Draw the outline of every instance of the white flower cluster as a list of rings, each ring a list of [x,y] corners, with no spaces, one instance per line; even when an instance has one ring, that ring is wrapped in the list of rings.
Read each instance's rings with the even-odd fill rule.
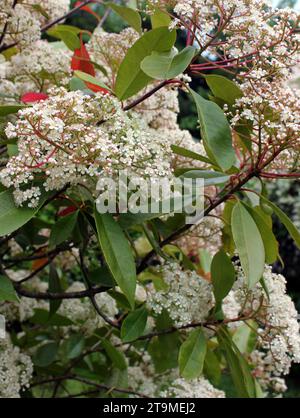
[[[33,371],[33,366],[30,357],[22,353],[18,347],[12,345],[8,336],[5,340],[0,340],[0,398],[19,398],[21,390],[28,387]]]
[[[197,224],[185,235],[184,235],[177,240],[177,243],[184,253],[190,257],[199,257],[199,250],[204,249],[208,251],[212,254],[216,253],[220,248],[222,244],[222,239],[221,232],[223,225],[222,221],[215,217],[205,217]],[[204,191],[209,193],[209,188]]]
[[[274,370],[274,360],[270,352],[266,352],[255,350],[249,355],[249,361],[253,368],[253,374],[259,382],[259,383],[263,390],[269,393],[274,393],[279,394],[284,393],[287,389],[287,387],[284,379],[277,376],[276,370]]]
[[[68,80],[71,75],[70,64],[72,52],[64,48],[58,48],[55,43],[50,43],[44,40],[39,40],[12,57],[10,63],[7,75],[9,79],[13,79],[17,81],[30,78],[34,82],[40,84],[36,87],[42,88],[45,82],[49,85],[51,83],[54,85],[59,83],[65,78]]]
[[[12,56],[9,61],[2,61],[0,65],[0,104],[13,103],[20,100],[20,98],[24,93],[31,92],[42,91],[46,92],[50,87],[64,85],[68,83],[71,76],[70,62],[71,60],[71,51],[60,47],[58,48],[55,43],[50,43],[44,40],[39,40],[25,48],[20,52]]]
[[[2,34],[5,28],[5,40],[7,43],[14,42],[18,42],[21,47],[27,46],[40,39],[41,27],[46,23],[64,15],[69,10],[70,0],[40,0],[38,3],[34,0],[18,0],[17,2],[13,0],[1,0],[0,25],[0,35]]]
[[[167,142],[163,143],[153,130],[148,129],[141,121],[127,114],[122,110],[118,101],[111,96],[100,93],[92,97],[79,91],[73,92],[67,92],[63,87],[51,92],[48,100],[35,104],[31,107],[19,111],[19,118],[15,124],[9,123],[6,129],[7,138],[17,138],[19,154],[11,158],[6,166],[0,173],[0,181],[7,187],[15,187],[14,195],[16,203],[21,206],[25,201],[32,207],[37,206],[41,192],[40,186],[34,183],[40,173],[45,176],[43,185],[46,190],[58,190],[68,184],[75,185],[79,183],[92,184],[93,192],[97,181],[100,176],[113,176],[118,170],[127,169],[130,174],[136,174],[145,178],[171,175],[171,170],[169,158],[170,152],[170,146]]]
[[[194,271],[183,271],[177,263],[166,262],[157,270],[167,286],[165,290],[155,291],[150,288],[147,303],[150,308],[156,314],[160,314],[164,309],[168,312],[170,317],[174,322],[174,326],[182,326],[193,322],[198,323],[204,321],[207,317],[214,303],[211,284],[202,278]]]
[[[115,83],[116,77],[119,67],[125,56],[128,50],[135,42],[139,37],[137,32],[131,28],[127,28],[119,33],[110,33],[106,32],[101,28],[96,28],[93,33],[87,47],[93,61],[104,68],[106,74],[103,74],[100,70],[97,75],[109,86],[113,88]]]
[[[167,398],[225,398],[225,394],[224,392],[213,387],[209,381],[202,377],[188,381],[182,378],[179,378],[174,381],[167,390],[161,392],[160,397]]]
[[[71,327],[71,329],[78,331],[87,335],[92,335],[96,329],[100,328],[106,325],[106,323],[103,318],[98,315],[89,299],[64,299],[60,307],[58,313],[71,319],[75,323]],[[111,320],[113,321],[118,312],[115,300],[105,292],[95,295],[95,300],[101,312]],[[86,290],[83,284],[79,282],[75,282],[68,288],[67,292],[76,292]]]
[[[247,67],[247,74],[254,72],[262,68],[274,73],[279,72],[286,74],[286,69],[296,63],[293,53],[298,46],[296,35],[293,31],[299,22],[299,13],[289,8],[285,9],[273,9],[270,2],[266,0],[177,0],[174,7],[174,12],[180,17],[172,21],[172,27],[177,25],[184,29],[195,28],[196,39],[200,45],[216,57],[222,55],[227,58],[226,64],[230,72],[233,63],[237,63],[240,68]],[[217,38],[217,46],[212,43],[212,36]],[[174,5],[173,0],[162,3]],[[161,3],[155,0],[151,3]]]
[[[298,314],[294,304],[290,297],[286,293],[286,279],[281,275],[272,273],[271,267],[266,266],[264,276],[265,283],[268,290],[268,296],[260,283],[251,291],[246,289],[244,276],[241,269],[237,267],[238,275],[238,279],[233,289],[235,293],[235,298],[243,309],[243,314],[259,310],[255,317],[259,325],[258,333],[259,337],[259,344],[262,350],[266,350],[269,357],[270,367],[273,367],[274,374],[287,374],[291,366],[292,362],[300,363],[300,338],[298,318]]]
[[[265,149],[264,159],[269,158],[274,149],[282,149],[279,157],[274,160],[272,167],[285,172],[292,167],[300,150],[299,138],[300,134],[300,98],[299,91],[292,89],[284,84],[276,81],[272,83],[266,80],[255,81],[249,80],[241,85],[244,95],[242,98],[237,100],[235,106],[236,112],[231,122],[233,128],[251,123],[253,127],[253,132],[252,137],[254,149],[259,150],[259,147]],[[274,147],[269,147],[271,143]]]
[[[138,365],[128,366],[128,382],[130,389],[144,394],[149,397],[170,398],[225,398],[225,393],[212,386],[210,382],[203,377],[191,380],[187,380],[183,378],[179,377],[179,373],[178,369],[170,370],[162,375],[158,376],[155,372],[151,359],[148,354],[143,354],[141,361]]]

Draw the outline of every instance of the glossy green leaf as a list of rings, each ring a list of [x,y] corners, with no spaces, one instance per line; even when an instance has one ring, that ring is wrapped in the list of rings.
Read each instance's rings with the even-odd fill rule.
[[[204,185],[207,186],[216,185],[226,183],[229,179],[230,177],[226,174],[214,171],[203,170],[199,170],[195,169],[196,170],[187,171],[179,177],[184,178],[201,179],[201,177],[204,181]]]
[[[104,348],[108,356],[112,362],[118,369],[123,370],[127,368],[127,366],[125,358],[123,353],[115,348],[108,340],[104,339],[102,341],[102,345]]]
[[[121,333],[121,337],[123,342],[128,342],[132,341],[136,339],[142,335],[145,329],[147,321],[148,315],[147,310],[143,307],[142,307],[130,313],[125,319],[122,324]]]
[[[233,105],[235,101],[243,96],[243,93],[236,83],[223,76],[212,74],[214,75],[205,75],[205,79],[214,96],[221,99],[226,103]]]
[[[60,293],[63,291],[57,271],[55,266],[52,262],[50,265],[49,280],[49,286],[48,288],[49,292],[54,293]],[[49,317],[53,316],[58,310],[62,302],[62,300],[50,300],[49,303]]]
[[[8,277],[0,275],[0,301],[6,301],[15,302],[19,301],[18,297],[14,289],[13,283],[11,281]]]
[[[127,53],[119,68],[116,81],[115,90],[116,95],[120,100],[124,100],[132,96],[137,93],[149,83],[152,79],[141,70],[140,65],[143,59],[154,51],[162,52],[170,50],[174,44],[176,37],[176,31],[170,31],[165,27],[160,27],[147,32],[141,36],[127,52]]]
[[[79,79],[84,81],[95,85],[107,90],[107,91],[111,91],[111,89],[106,85],[100,81],[96,78],[92,76],[91,75],[78,70],[76,70],[75,72],[74,70],[74,75],[79,78]]]
[[[17,207],[15,204],[12,191],[10,190],[6,190],[0,193],[0,237],[11,233],[18,229],[28,222],[32,218],[33,218],[47,198],[45,195],[41,197],[39,206],[33,209],[25,206],[23,207]]]
[[[188,379],[194,379],[198,377],[202,374],[206,352],[207,347],[206,344],[206,340],[203,331],[200,329],[196,329],[190,333],[186,341],[182,345],[180,349],[178,358],[180,373],[183,378]]]
[[[18,105],[0,105],[0,117],[2,117],[7,116],[7,115],[16,113],[21,109],[25,108],[26,106],[20,104]]]
[[[163,373],[168,370],[178,367],[178,358],[179,350],[181,343],[179,331],[175,331],[170,334],[160,335],[152,339],[149,345],[148,350],[149,354],[150,354],[155,367],[155,371],[158,373]],[[158,331],[164,330],[169,328],[174,325],[167,312],[168,311],[163,310],[161,314],[156,318],[156,327]]]
[[[82,352],[84,348],[85,344],[85,340],[83,335],[79,334],[75,334],[71,336],[71,337],[64,341],[64,349],[66,353],[66,357],[71,360],[72,359],[74,359],[79,356]]]
[[[58,349],[58,344],[55,342],[49,342],[40,346],[33,357],[33,362],[36,366],[41,367],[46,367],[53,363],[55,360],[57,355]]]
[[[70,27],[66,25],[58,25],[48,30],[47,33],[49,35],[59,39],[63,41],[68,48],[72,51],[76,50],[74,49],[79,49],[81,45],[79,39],[78,34],[81,30],[76,28]]]
[[[53,247],[59,245],[65,241],[69,238],[76,225],[78,216],[78,211],[75,212],[70,214],[62,217],[58,219],[58,220],[53,226],[51,230],[51,233],[49,243],[51,247]]]
[[[232,340],[228,332],[223,328],[219,328],[217,336],[219,341],[220,347],[224,352],[225,356],[235,388],[238,396],[242,398],[257,398],[257,393],[255,380],[253,377],[249,366],[237,347]]]
[[[121,6],[113,3],[108,3],[104,4],[108,6],[113,10],[122,18],[133,28],[140,34],[142,33],[142,22],[141,17],[137,10],[124,6]]]
[[[141,68],[149,77],[160,80],[166,80],[171,79],[184,72],[185,69],[187,68],[194,56],[196,51],[196,48],[192,46],[188,46],[178,53],[173,49],[169,52],[159,52],[153,51],[151,55],[145,57],[141,63]]]
[[[157,8],[156,7],[153,13],[152,13],[150,17],[152,26],[153,29],[158,27],[162,27],[164,26],[169,27],[170,22],[171,24],[171,19],[169,15],[165,12]]]
[[[134,259],[131,248],[120,226],[114,219],[111,214],[100,214],[95,210],[95,218],[99,241],[105,260],[115,280],[127,298],[132,308],[134,307],[134,303],[136,283],[136,269]]]
[[[246,208],[251,215],[257,226],[260,232],[264,245],[266,259],[266,263],[271,264],[277,260],[279,251],[279,244],[272,230],[272,227],[269,226],[262,215],[263,213],[259,207],[253,208],[243,203]]]
[[[231,221],[233,237],[243,270],[245,274],[248,286],[251,288],[260,280],[263,275],[265,263],[265,253],[264,244],[262,240],[260,232],[254,220],[242,203],[238,202],[233,209]]]
[[[245,323],[238,327],[232,338],[233,341],[241,353],[249,353],[249,354],[254,350],[256,343],[257,339],[257,335],[255,331],[256,327],[258,326],[256,322],[252,320],[250,320],[246,322],[250,325],[248,325]]]
[[[273,209],[274,212],[281,222],[285,227],[295,242],[298,248],[300,248],[300,232],[297,228],[285,213],[276,205],[270,201],[262,195],[261,194],[261,199],[269,206]]]
[[[65,326],[69,326],[73,324],[73,322],[68,318],[57,313],[53,314],[50,318],[48,311],[44,309],[35,309],[34,311],[34,315],[30,318],[30,322],[34,324],[42,325]]]
[[[201,132],[204,145],[209,158],[216,162],[217,165],[225,171],[232,167],[236,159],[234,150],[232,144],[231,130],[228,122],[223,112],[219,106],[212,102],[205,99],[191,89],[189,89],[196,104],[197,108]]]
[[[211,164],[211,161],[206,157],[189,150],[183,147],[182,147],[175,145],[171,145],[171,148],[174,153],[181,156],[195,160],[204,162],[210,164]]]
[[[221,376],[221,367],[220,362],[218,358],[215,353],[211,349],[207,348],[207,350],[204,363],[204,367],[203,372],[205,376],[212,384],[212,385],[217,386],[220,384]]]
[[[229,293],[234,283],[235,279],[235,270],[230,258],[228,256],[222,248],[213,258],[211,265],[211,276],[213,287],[214,294],[217,304],[221,302]]]

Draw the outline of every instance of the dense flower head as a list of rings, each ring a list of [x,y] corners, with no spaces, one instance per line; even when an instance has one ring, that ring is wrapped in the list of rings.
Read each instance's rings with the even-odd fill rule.
[[[108,95],[100,93],[94,96],[89,96],[79,91],[69,92],[63,88],[50,92],[50,98],[46,101],[38,103],[19,112],[19,118],[15,124],[9,123],[6,130],[7,137],[18,139],[18,155],[11,158],[6,167],[0,174],[2,183],[8,187],[14,186],[16,204],[21,205],[27,200],[32,207],[37,205],[41,191],[39,186],[34,184],[40,174],[46,175],[42,184],[46,190],[58,190],[69,183],[75,185],[79,183],[92,184],[93,190],[99,176],[112,175],[119,170],[127,168],[130,173],[140,174],[144,177],[170,175],[171,171],[168,159],[169,149],[169,143],[161,144],[160,138],[156,136],[135,118],[130,118],[121,108],[119,103],[115,99]]]
[[[161,397],[180,398],[225,398],[225,394],[224,392],[213,387],[211,383],[207,380],[202,377],[201,378],[188,381],[182,378],[176,379],[167,390],[161,393]]]
[[[33,370],[33,365],[29,356],[21,352],[19,348],[14,346],[11,342],[8,336],[3,340],[0,339],[0,398],[19,398],[21,390],[27,387],[32,376]]]
[[[0,35],[5,30],[5,39],[9,42],[18,42],[20,47],[28,46],[33,42],[39,40],[41,32],[41,26],[48,21],[56,19],[68,11],[70,3],[70,0],[42,0],[37,4],[36,0],[18,0],[17,2],[13,0],[3,0],[1,4],[0,21]]]
[[[127,51],[134,43],[138,38],[137,32],[131,28],[127,28],[119,33],[109,33],[105,31],[100,27],[95,29],[91,38],[88,44],[88,49],[91,55],[92,60],[105,69],[105,75],[99,71],[99,75],[109,86],[113,87],[115,82],[117,72],[120,65],[125,56]]]
[[[172,21],[172,26],[177,25],[183,29],[191,30],[199,47],[214,56],[217,68],[220,61],[229,72],[236,66],[248,77],[255,76],[256,72],[261,70],[269,75],[286,76],[288,68],[295,64],[297,59],[298,40],[294,30],[299,23],[299,14],[291,9],[273,9],[269,1],[253,0],[224,1],[210,0],[192,0],[186,1],[181,0],[174,2],[162,2],[173,7],[174,11],[178,18]],[[153,0],[154,5],[161,3]],[[216,38],[217,42],[212,41]],[[220,59],[221,56],[226,58]]]
[[[175,325],[179,326],[188,324],[192,322],[199,322],[204,321],[207,317],[209,312],[213,305],[212,285],[198,275],[195,271],[187,271],[181,270],[180,266],[176,263],[167,262],[157,269],[166,285],[165,289],[160,291],[150,290],[148,301],[149,306],[156,314],[160,314],[165,309],[173,321]]]
[[[259,282],[251,292],[246,288],[243,274],[240,268],[238,268],[238,279],[234,287],[234,296],[242,308],[244,313],[258,310],[256,320],[259,325],[258,331],[260,347],[266,351],[275,374],[287,374],[293,362],[300,363],[300,337],[297,311],[293,302],[290,297],[286,294],[286,279],[281,275],[272,273],[271,267],[266,266],[264,274],[264,279],[267,292]]]

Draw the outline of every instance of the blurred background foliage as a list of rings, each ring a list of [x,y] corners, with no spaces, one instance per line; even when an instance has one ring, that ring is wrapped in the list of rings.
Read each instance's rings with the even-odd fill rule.
[[[280,243],[280,252],[284,265],[277,263],[274,267],[274,271],[281,273],[286,277],[288,284],[288,290],[294,301],[299,313],[300,311],[300,252],[296,247],[286,231],[279,223],[275,221],[274,229]],[[282,208],[293,220],[299,229],[300,227],[300,181],[279,180],[281,181],[270,182],[268,187],[271,200]],[[180,110],[179,123],[182,129],[188,129],[197,140],[199,136],[197,125],[197,113],[195,105],[190,96],[184,93],[180,93]],[[73,25],[92,32],[98,24],[97,19],[88,13],[81,11],[66,21],[66,24]],[[287,379],[289,390],[285,393],[284,397],[300,397],[300,365],[294,365]],[[126,27],[124,22],[115,12],[110,12],[103,25],[104,30],[111,32],[119,32]],[[294,7],[298,4],[298,0],[283,0],[279,1],[273,2],[280,7]],[[99,16],[103,17],[108,10],[104,6],[95,4],[91,7]],[[193,90],[199,90],[207,88],[201,79],[195,79],[192,84]],[[184,35],[183,33],[177,42],[179,48],[184,45]],[[144,27],[149,27],[149,20],[145,17]],[[71,5],[75,4],[77,0],[72,0]],[[127,2],[117,2],[124,5]]]

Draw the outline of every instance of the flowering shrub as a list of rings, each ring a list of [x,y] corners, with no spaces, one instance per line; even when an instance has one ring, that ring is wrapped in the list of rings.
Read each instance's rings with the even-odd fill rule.
[[[300,177],[300,96],[295,77],[299,63],[299,14],[290,8],[274,9],[266,0],[154,0],[137,3],[136,7],[106,3],[108,12],[117,13],[129,27],[118,33],[108,33],[103,30],[104,16],[93,33],[65,24],[65,19],[80,11],[95,16],[92,1],[77,2],[74,9],[69,10],[69,1],[4,0],[0,15],[0,313],[6,320],[6,336],[0,339],[0,397],[152,397],[221,398],[233,396],[249,398],[281,396],[287,388],[284,378],[294,363],[300,363],[300,338],[297,310],[286,290],[286,278],[273,272],[272,267],[280,258],[278,242],[272,227],[275,216],[300,248],[300,234],[295,224],[268,196],[268,189],[275,193],[277,184]],[[204,210],[194,224],[189,224],[187,207],[180,213],[175,208],[125,212],[118,201],[112,213],[99,211],[99,195],[112,193],[112,185],[123,171],[136,182],[125,190],[126,198],[133,199],[138,183],[168,181],[172,188],[185,179],[203,179],[204,188],[194,190],[193,200],[202,193]],[[177,96],[183,92],[193,100],[198,113],[199,136],[195,139],[178,125],[179,105]],[[185,48],[176,40],[179,33],[185,41]],[[114,191],[125,195],[120,182]],[[170,196],[162,192],[158,197],[161,202]]]

